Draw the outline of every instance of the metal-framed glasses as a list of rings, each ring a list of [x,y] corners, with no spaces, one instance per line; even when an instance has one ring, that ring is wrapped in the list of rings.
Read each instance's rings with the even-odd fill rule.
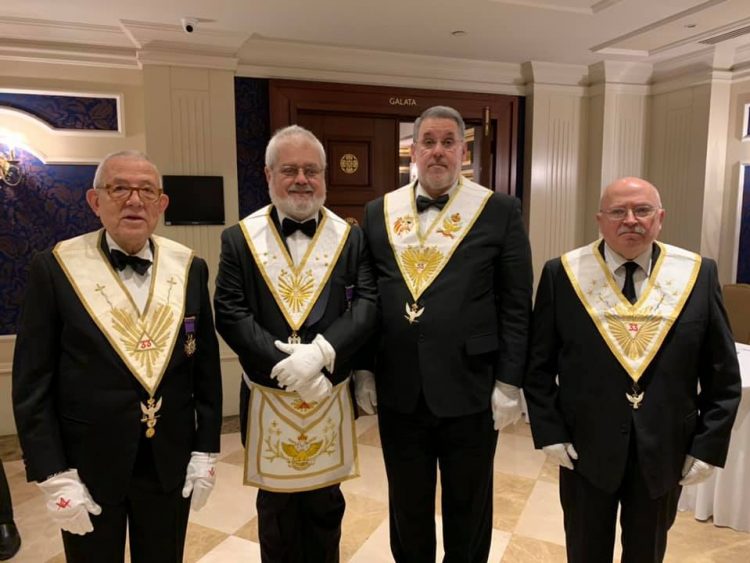
[[[640,205],[630,208],[618,207],[605,210],[601,210],[601,213],[611,221],[621,221],[625,219],[631,211],[635,219],[647,219],[652,217],[659,208],[649,205]]]
[[[416,142],[416,144],[422,151],[427,152],[434,150],[438,144],[442,146],[443,150],[450,152],[457,150],[461,145],[461,141],[451,137],[446,138],[439,141],[432,138],[428,137]]]
[[[316,166],[283,165],[279,167],[279,173],[286,178],[296,178],[301,170],[303,174],[308,180],[317,179],[323,173],[323,169]]]
[[[162,194],[162,190],[150,184],[147,184],[139,187],[119,184],[111,185],[108,184],[98,188],[106,191],[111,199],[115,201],[121,202],[129,200],[132,196],[133,192],[137,192],[141,201],[145,203],[153,203],[157,201]]]

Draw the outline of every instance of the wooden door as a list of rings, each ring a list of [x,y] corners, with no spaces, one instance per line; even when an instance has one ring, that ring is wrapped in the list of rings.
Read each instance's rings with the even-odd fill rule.
[[[473,143],[476,149],[471,159],[465,162],[464,171],[471,170],[471,177],[482,185],[499,192],[516,195],[522,183],[517,175],[520,139],[519,122],[520,97],[515,96],[344,84],[282,80],[269,80],[270,121],[272,130],[294,123],[304,126],[319,136],[328,153],[328,206],[342,216],[361,219],[364,203],[399,186],[399,151],[399,122],[412,122],[427,108],[436,105],[450,105],[460,112],[469,127],[473,128]]]
[[[398,146],[397,142],[398,120],[393,118],[353,116],[343,114],[300,111],[297,116],[297,123],[313,132],[322,142],[327,154],[326,182],[328,191],[326,206],[343,218],[352,217],[361,223],[365,203],[398,187]]]

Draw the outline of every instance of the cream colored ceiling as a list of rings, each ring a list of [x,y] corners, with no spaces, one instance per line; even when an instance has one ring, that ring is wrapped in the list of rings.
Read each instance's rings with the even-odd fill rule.
[[[252,52],[254,38],[287,42],[511,63],[538,61],[572,64],[589,64],[606,59],[654,62],[709,48],[698,41],[750,24],[750,0],[346,0],[78,0],[9,0],[0,5],[0,53],[4,56],[24,47],[64,49],[70,45],[79,50],[90,47],[90,56],[126,57],[144,50],[166,50],[235,57],[241,61]],[[188,16],[203,20],[190,36],[181,30],[180,18]],[[735,46],[750,42],[750,33],[732,41]],[[456,31],[466,32],[458,37],[451,34]]]

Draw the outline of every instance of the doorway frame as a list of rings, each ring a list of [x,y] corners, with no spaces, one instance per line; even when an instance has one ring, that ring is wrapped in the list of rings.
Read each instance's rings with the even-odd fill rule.
[[[269,84],[269,99],[271,132],[296,122],[300,111],[315,111],[373,117],[390,117],[414,120],[426,109],[435,105],[448,105],[456,109],[466,121],[479,121],[484,123],[488,110],[490,120],[495,122],[495,150],[493,154],[495,186],[486,186],[495,191],[515,196],[520,189],[518,179],[519,111],[522,99],[518,96],[383,86],[375,86],[276,79],[270,79]]]

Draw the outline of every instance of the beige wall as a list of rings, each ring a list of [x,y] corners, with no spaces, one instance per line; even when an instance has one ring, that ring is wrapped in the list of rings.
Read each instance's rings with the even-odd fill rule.
[[[602,65],[598,68],[528,63],[521,72],[509,67],[494,68],[497,83],[484,88],[478,80],[483,74],[473,67],[467,83],[466,68],[447,62],[458,82],[445,85],[410,80],[408,72],[395,73],[383,82],[396,86],[460,88],[526,94],[525,213],[528,218],[537,279],[544,261],[597,237],[594,218],[601,186],[623,174],[643,174],[660,187],[668,213],[663,239],[719,258],[722,281],[732,279],[736,252],[737,211],[740,162],[750,163],[750,142],[741,142],[739,127],[745,103],[750,103],[750,78],[735,77],[732,85],[724,75],[707,74],[684,78],[678,83],[650,81],[645,66]],[[0,127],[7,126],[24,133],[32,147],[53,158],[95,162],[112,149],[131,148],[145,149],[165,173],[223,175],[228,225],[238,220],[234,102],[234,71],[148,63],[143,69],[113,69],[5,61],[0,71],[0,88],[85,93],[105,93],[121,96],[124,127],[122,133],[96,136],[51,134],[32,121],[0,111]],[[219,227],[161,227],[157,232],[193,247],[208,262],[213,281],[219,257]],[[0,435],[14,432],[10,403],[10,372],[13,338],[0,338]],[[234,354],[222,343],[222,370],[225,386],[225,414],[236,413],[240,370]],[[282,66],[254,74],[310,79]]]
[[[146,149],[164,174],[219,175],[224,177],[225,223],[230,226],[238,221],[238,197],[234,97],[234,73],[230,71],[155,65],[148,65],[143,70],[145,98]],[[224,226],[161,226],[156,230],[160,234],[194,248],[195,253],[207,261],[210,274],[209,284],[212,296],[220,252],[220,235]],[[238,399],[241,371],[237,358],[222,340],[220,348],[224,398],[224,415],[238,414]]]
[[[703,207],[703,190],[706,168],[706,143],[708,128],[710,85],[704,84],[652,96],[651,148],[647,177],[660,190],[663,206],[666,211],[665,223],[660,238],[665,242],[686,248],[696,252],[700,251]]]

